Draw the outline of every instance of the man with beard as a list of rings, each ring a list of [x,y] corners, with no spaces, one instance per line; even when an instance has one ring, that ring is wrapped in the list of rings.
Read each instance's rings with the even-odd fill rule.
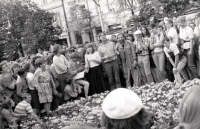
[[[123,71],[124,76],[126,80],[126,87],[131,86],[130,78],[131,74],[133,78],[134,76],[133,68],[135,68],[137,63],[136,60],[136,56],[135,51],[131,45],[134,45],[129,42],[125,40],[125,35],[123,34],[118,34],[117,36],[118,42],[116,46],[117,50],[120,54],[119,53],[120,57],[121,70]]]

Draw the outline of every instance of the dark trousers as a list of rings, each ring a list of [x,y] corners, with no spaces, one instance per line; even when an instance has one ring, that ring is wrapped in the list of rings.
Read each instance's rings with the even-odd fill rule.
[[[187,64],[186,69],[191,80],[195,78],[198,78],[198,72],[195,65],[194,60],[194,50],[193,53],[190,55],[187,53],[191,50],[189,49],[185,49],[184,52],[184,54],[187,58]]]
[[[29,90],[29,94],[30,94],[32,98],[31,103],[32,108],[36,109],[37,111],[37,115],[40,116],[41,114],[41,108],[39,99],[38,92],[37,90]]]
[[[104,63],[103,66],[107,75],[109,82],[110,90],[114,90],[114,89],[122,87],[121,86],[121,84],[119,74],[119,65],[117,59],[114,60],[109,62]]]

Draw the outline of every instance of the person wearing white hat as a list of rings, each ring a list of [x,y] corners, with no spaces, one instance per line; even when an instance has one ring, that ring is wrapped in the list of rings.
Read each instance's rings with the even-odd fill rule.
[[[109,93],[105,99],[103,101],[102,106],[103,112],[102,116],[103,126],[107,129],[145,129],[145,126],[148,122],[149,113],[147,112],[145,108],[143,108],[142,100],[139,98],[137,94],[132,91],[128,89],[123,88],[119,88]]]
[[[137,62],[143,79],[141,80],[148,80],[146,81],[150,84],[153,84],[154,82],[151,72],[150,67],[149,52],[148,48],[150,43],[151,42],[147,40],[143,40],[142,35],[142,31],[140,30],[138,30],[134,32],[135,38],[134,44],[135,50],[137,57]],[[144,83],[146,83],[145,81]]]

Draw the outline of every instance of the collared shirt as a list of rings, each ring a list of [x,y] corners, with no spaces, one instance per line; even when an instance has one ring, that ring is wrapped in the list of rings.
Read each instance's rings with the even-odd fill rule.
[[[111,57],[105,60],[104,59],[104,63],[112,61],[116,59],[117,57],[117,52],[115,46],[116,45],[112,42],[108,42],[105,44],[101,44],[98,49],[99,55],[102,57]]]
[[[171,53],[172,52],[175,56],[179,54],[180,52],[176,44],[174,43],[170,43],[170,44],[169,48],[165,47],[164,46],[164,51],[167,57],[170,57],[169,53]]]
[[[190,47],[190,40],[193,39],[194,39],[194,32],[192,28],[188,26],[184,27],[186,28],[181,28],[180,31],[180,38],[186,42],[183,44],[183,49],[189,49]],[[194,43],[193,44],[194,46]]]
[[[26,78],[28,85],[28,86],[30,90],[34,90],[35,89],[34,86],[34,74],[30,72],[28,72]]]
[[[27,114],[33,112],[33,110],[30,104],[27,102],[23,100],[24,101],[22,101],[19,103],[18,104],[15,108],[14,112],[18,114]]]
[[[60,56],[55,55],[53,58],[53,62],[54,66],[55,69],[58,74],[62,74],[67,72],[69,67],[70,67],[70,64],[68,60],[66,59],[64,55],[60,55]]]
[[[167,37],[172,40],[170,41],[173,43],[179,43],[177,42],[178,38],[178,34],[175,28],[173,27],[168,30],[167,31]]]

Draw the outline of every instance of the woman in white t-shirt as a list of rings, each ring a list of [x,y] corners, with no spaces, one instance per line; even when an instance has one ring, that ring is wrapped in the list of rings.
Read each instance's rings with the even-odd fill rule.
[[[89,94],[87,95],[92,95],[96,93],[100,93],[105,91],[108,90],[109,87],[106,87],[105,79],[103,73],[102,69],[100,65],[102,61],[101,62],[101,57],[100,57],[98,52],[96,51],[95,50],[93,45],[91,44],[87,44],[86,46],[85,63],[86,70],[86,74],[85,76],[87,80],[90,84],[89,90]]]

